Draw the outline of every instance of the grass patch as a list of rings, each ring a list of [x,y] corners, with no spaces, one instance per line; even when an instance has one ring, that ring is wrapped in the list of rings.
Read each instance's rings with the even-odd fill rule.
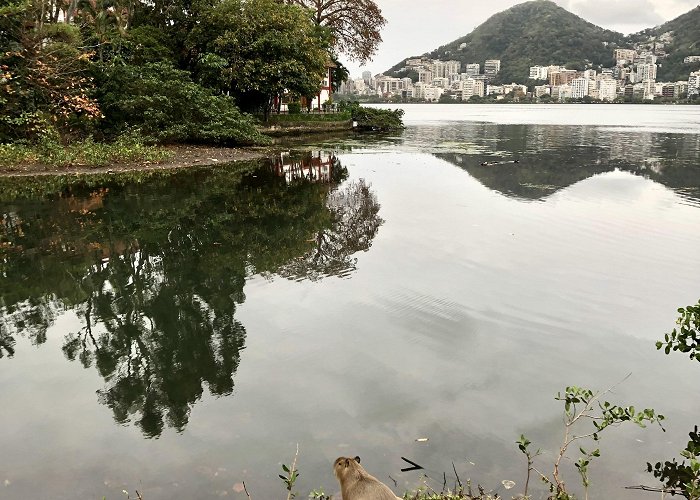
[[[96,142],[91,138],[64,146],[52,138],[46,138],[35,144],[22,144],[16,143],[0,144],[0,167],[7,168],[16,167],[22,165],[35,164],[56,167],[82,166],[89,167],[101,167],[118,164],[153,162],[163,161],[172,157],[173,153],[163,148],[144,144],[139,138],[132,134],[127,134],[119,137],[116,141],[109,143]]]

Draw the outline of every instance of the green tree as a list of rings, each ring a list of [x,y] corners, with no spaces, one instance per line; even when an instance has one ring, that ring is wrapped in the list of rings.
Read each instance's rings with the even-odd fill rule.
[[[337,92],[341,84],[348,79],[349,75],[349,71],[338,59],[334,57],[332,61],[334,65],[331,71],[331,84],[333,93]]]
[[[35,140],[56,129],[65,136],[75,134],[84,126],[101,116],[100,110],[89,94],[93,87],[88,74],[89,56],[82,48],[82,39],[78,27],[62,23],[45,23],[47,8],[43,2],[39,5],[20,0],[14,0],[0,7],[0,104],[2,108],[0,115],[0,141],[23,139]]]
[[[220,67],[219,90],[232,94],[243,110],[253,112],[261,112],[267,117],[275,97],[287,92],[301,96],[313,95],[318,92],[329,62],[330,38],[327,31],[313,23],[308,11],[298,6],[282,4],[274,0],[224,0],[211,8],[190,38],[192,51],[198,52],[196,73],[199,77],[206,72],[211,72],[211,54],[218,56],[215,60]]]

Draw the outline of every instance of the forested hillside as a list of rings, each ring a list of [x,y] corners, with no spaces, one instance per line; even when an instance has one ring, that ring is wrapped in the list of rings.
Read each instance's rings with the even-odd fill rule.
[[[659,66],[657,74],[657,80],[664,81],[671,81],[686,80],[690,72],[700,69],[700,63],[683,63],[685,56],[700,55],[700,5],[690,11],[660,26],[648,29],[633,35],[629,38],[639,43],[645,42],[649,45],[653,45],[655,41],[667,34],[670,34],[670,43],[665,43],[663,48],[668,53],[668,57],[659,60]]]
[[[623,34],[601,28],[571,13],[548,0],[535,0],[520,4],[494,15],[467,35],[445,45],[429,53],[428,57],[443,60],[459,60],[463,64],[477,62],[481,64],[487,59],[501,59],[501,71],[497,80],[505,82],[523,82],[528,78],[530,65],[565,65],[570,69],[584,68],[586,64],[613,66],[613,49],[630,45]],[[399,69],[404,63],[400,63],[391,70]]]

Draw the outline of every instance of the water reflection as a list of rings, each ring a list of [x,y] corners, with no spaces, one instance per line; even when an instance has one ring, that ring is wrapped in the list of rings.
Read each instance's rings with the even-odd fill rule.
[[[127,174],[115,177],[87,177],[70,181],[53,178],[25,180],[3,179],[1,192],[5,202],[0,233],[0,357],[15,355],[16,338],[21,335],[37,345],[46,342],[48,328],[68,310],[80,318],[80,328],[64,336],[63,351],[67,359],[78,361],[86,368],[94,366],[105,382],[98,399],[112,410],[117,423],[135,422],[147,437],[158,437],[167,425],[181,431],[187,424],[192,406],[202,397],[205,385],[213,396],[231,394],[247,330],[235,317],[236,307],[245,301],[244,287],[247,277],[255,273],[275,274],[296,279],[347,276],[356,268],[355,252],[368,250],[382,222],[376,197],[364,180],[341,185],[348,172],[332,154],[283,154],[267,165],[190,170],[171,174],[159,172]]]
[[[436,156],[461,167],[486,186],[503,194],[525,200],[542,199],[561,189],[600,173],[616,170],[622,170],[651,179],[675,190],[685,197],[700,201],[700,165],[697,160],[700,155],[700,135],[661,133],[622,128],[585,126],[511,125],[484,123],[456,123],[451,126],[420,126],[407,129],[404,139],[408,144],[421,143]],[[518,164],[485,165],[481,163],[519,159]]]

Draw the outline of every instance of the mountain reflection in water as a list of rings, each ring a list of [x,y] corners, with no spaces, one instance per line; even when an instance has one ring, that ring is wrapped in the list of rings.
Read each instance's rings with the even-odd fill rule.
[[[459,166],[490,189],[521,200],[541,200],[564,188],[595,175],[616,170],[626,171],[652,180],[675,190],[682,196],[696,203],[700,198],[700,165],[697,160],[700,150],[700,135],[631,130],[613,127],[494,124],[490,123],[466,122],[443,126],[408,127],[403,140],[408,144],[420,143],[437,157]],[[519,159],[517,164],[481,165],[485,162]]]
[[[355,253],[369,249],[382,221],[376,196],[364,180],[343,183],[348,173],[334,155],[324,153],[282,154],[267,164],[190,169],[176,172],[146,172],[76,178],[3,179],[0,193],[4,206],[0,227],[0,358],[16,356],[16,337],[28,337],[35,346],[47,341],[47,331],[61,315],[70,310],[81,319],[81,328],[66,335],[62,344],[66,359],[78,361],[86,368],[94,366],[104,381],[98,400],[111,409],[118,424],[135,421],[147,437],[158,437],[167,425],[181,431],[186,427],[192,407],[202,396],[205,383],[212,395],[231,395],[247,330],[235,317],[236,307],[245,301],[244,287],[247,277],[260,273],[298,280],[350,275],[356,266]]]

